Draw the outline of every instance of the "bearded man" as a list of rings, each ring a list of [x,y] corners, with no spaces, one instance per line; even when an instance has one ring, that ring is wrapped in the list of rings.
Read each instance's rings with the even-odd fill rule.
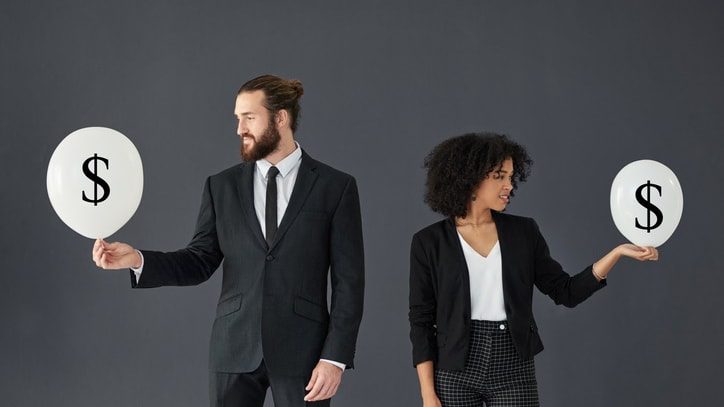
[[[125,243],[96,240],[92,259],[103,269],[131,269],[131,283],[134,288],[195,285],[206,281],[224,260],[222,286],[211,336],[209,359],[210,406],[262,407],[267,389],[271,386],[275,407],[314,405],[328,406],[340,383],[343,371],[353,367],[356,341],[363,308],[364,268],[361,216],[357,187],[353,177],[311,158],[294,139],[300,112],[299,100],[303,93],[302,82],[264,75],[246,82],[237,93],[234,113],[238,121],[237,132],[240,138],[242,163],[206,178],[195,233],[187,247],[173,252],[138,250]],[[328,307],[328,276],[331,283],[331,301]]]

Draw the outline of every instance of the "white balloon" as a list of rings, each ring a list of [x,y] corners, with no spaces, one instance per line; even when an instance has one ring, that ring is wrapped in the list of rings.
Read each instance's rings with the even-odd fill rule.
[[[674,172],[662,163],[652,160],[638,160],[630,163],[622,168],[613,181],[611,189],[610,200],[611,211],[614,222],[621,233],[631,242],[637,245],[658,247],[667,241],[678,226],[683,210],[683,195],[681,186]]]
[[[91,239],[108,237],[117,231],[132,217],[139,205],[143,190],[143,171],[141,159],[137,149],[129,139],[116,130],[102,127],[87,127],[75,131],[64,138],[55,150],[49,162],[47,176],[47,189],[51,204],[62,221],[76,232]]]

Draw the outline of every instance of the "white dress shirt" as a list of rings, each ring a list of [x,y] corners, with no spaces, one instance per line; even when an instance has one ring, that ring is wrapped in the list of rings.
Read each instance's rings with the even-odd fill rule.
[[[463,250],[469,273],[471,305],[471,320],[503,321],[507,319],[504,304],[502,277],[502,260],[500,252],[499,241],[495,243],[488,256],[484,257],[469,245],[459,232],[458,234]]]
[[[301,162],[302,154],[300,146],[297,143],[297,148],[290,154],[275,165],[279,172],[276,178],[277,186],[277,227],[280,224],[289,202],[298,173]],[[274,165],[264,159],[256,161],[254,179],[254,205],[256,214],[261,227],[263,236],[266,237],[266,223],[265,218],[266,200],[267,177],[269,169]]]
[[[279,172],[276,179],[277,185],[277,224],[279,225],[288,206],[289,201],[291,197],[302,159],[302,151],[300,145],[295,142],[296,149],[275,165]],[[254,202],[255,212],[264,237],[266,237],[266,223],[265,219],[266,201],[267,173],[273,164],[264,159],[256,161],[253,185]],[[138,269],[132,268],[136,277],[136,282],[141,276],[143,265],[143,257],[139,250],[142,259],[141,265]],[[346,364],[325,359],[319,359],[328,362],[338,367],[344,371],[346,367]]]

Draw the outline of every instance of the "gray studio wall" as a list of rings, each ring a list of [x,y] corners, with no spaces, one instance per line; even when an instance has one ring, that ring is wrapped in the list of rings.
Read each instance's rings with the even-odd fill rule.
[[[3,175],[1,252],[3,289],[0,298],[0,404],[7,406],[194,406],[207,404],[207,347],[221,273],[199,287],[131,290],[128,272],[99,272],[91,261],[91,241],[72,232],[56,217],[45,192],[45,174],[51,153],[64,136],[81,127],[96,125],[118,129],[134,141],[144,160],[146,190],[135,217],[111,239],[150,249],[171,250],[183,247],[191,237],[205,177],[237,163],[239,143],[232,114],[235,91],[246,79],[268,72],[302,80],[306,90],[298,139],[311,155],[357,177],[362,202],[367,262],[366,308],[358,345],[356,370],[346,372],[334,406],[420,406],[416,375],[411,364],[407,317],[407,278],[410,235],[438,218],[423,205],[423,156],[443,138],[473,130],[503,131],[528,147],[535,161],[532,178],[521,186],[508,212],[536,217],[556,259],[575,273],[624,241],[611,220],[608,199],[611,180],[625,163],[646,157],[662,161],[677,173],[685,194],[684,214],[677,232],[661,249],[660,262],[641,264],[623,259],[611,273],[608,287],[574,310],[562,308],[536,293],[535,310],[546,350],[536,358],[541,401],[548,406],[620,406],[718,404],[724,338],[721,259],[724,84],[724,7],[716,1],[517,2],[501,1],[328,2],[156,1],[1,1],[0,6],[0,160]]]

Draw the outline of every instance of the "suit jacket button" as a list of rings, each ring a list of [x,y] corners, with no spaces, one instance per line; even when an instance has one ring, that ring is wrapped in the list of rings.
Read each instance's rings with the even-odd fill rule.
[[[274,256],[270,255],[269,254],[266,258],[267,261],[271,261],[274,260]]]

